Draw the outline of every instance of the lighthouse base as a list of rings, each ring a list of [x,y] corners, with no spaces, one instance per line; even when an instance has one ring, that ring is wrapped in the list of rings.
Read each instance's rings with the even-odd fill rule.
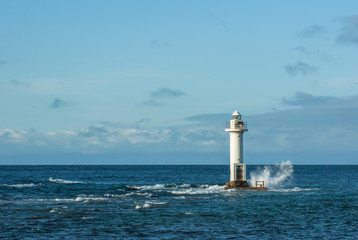
[[[251,187],[249,185],[247,181],[229,181],[231,182],[227,182],[225,186],[225,189],[230,189],[247,190],[254,190],[263,191],[267,190],[267,188],[263,186]]]

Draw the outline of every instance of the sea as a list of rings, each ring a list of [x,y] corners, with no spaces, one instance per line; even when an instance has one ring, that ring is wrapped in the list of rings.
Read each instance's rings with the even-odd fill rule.
[[[229,177],[229,166],[225,165],[92,165],[43,166],[0,166],[0,238],[5,239],[358,239],[358,165],[293,165],[288,161],[273,165],[247,165],[247,177],[250,184],[263,180],[268,191],[234,190],[225,190],[224,186]]]

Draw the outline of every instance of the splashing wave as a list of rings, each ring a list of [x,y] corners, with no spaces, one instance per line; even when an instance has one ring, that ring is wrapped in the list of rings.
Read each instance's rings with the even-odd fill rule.
[[[277,187],[281,185],[290,178],[292,177],[293,172],[294,172],[292,163],[290,161],[286,161],[281,163],[274,166],[265,166],[263,167],[265,168],[261,169],[260,168],[255,171],[250,173],[250,178],[249,182],[251,186],[255,186],[256,181],[264,181],[265,186],[268,187]]]

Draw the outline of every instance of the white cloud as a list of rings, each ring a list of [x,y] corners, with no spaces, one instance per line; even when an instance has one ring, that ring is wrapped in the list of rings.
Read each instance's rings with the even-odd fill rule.
[[[132,126],[120,125],[92,125],[83,129],[62,131],[40,132],[29,130],[0,129],[0,154],[37,153],[75,152],[82,153],[157,152],[227,152],[229,144],[228,134],[224,131],[225,123],[231,119],[231,113],[225,114],[206,114],[189,117],[193,122],[185,126],[159,127],[151,126],[141,127],[136,124]],[[249,122],[249,131],[244,136],[244,146],[246,152],[295,152],[314,151],[321,152],[344,151],[357,151],[356,146],[358,139],[358,126],[355,121],[358,117],[358,95],[342,97],[324,96],[315,96],[308,93],[297,92],[293,97],[283,98],[282,103],[292,105],[294,109],[273,112],[256,115],[243,115],[243,119]]]
[[[0,154],[7,154],[9,153],[16,154],[20,148],[23,153],[35,152],[44,153],[69,152],[92,153],[119,152],[131,151],[158,152],[177,151],[175,152],[186,151],[197,151],[202,152],[208,151],[221,150],[224,145],[224,141],[217,141],[223,138],[215,132],[209,129],[188,127],[173,127],[163,128],[149,127],[145,128],[135,127],[124,127],[120,128],[97,126],[91,125],[90,127],[75,131],[40,132],[32,131],[6,129],[0,130],[0,142],[4,148],[0,148]]]

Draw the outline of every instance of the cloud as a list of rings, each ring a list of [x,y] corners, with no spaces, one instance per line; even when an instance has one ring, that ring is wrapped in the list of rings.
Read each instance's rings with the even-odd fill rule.
[[[316,73],[317,73],[318,69],[317,67],[310,66],[309,64],[302,62],[298,62],[295,64],[287,64],[284,68],[286,72],[287,73],[292,76],[300,75],[304,76],[309,75]]]
[[[153,92],[150,93],[150,99],[148,100],[143,101],[142,104],[152,106],[160,106],[164,105],[163,100],[164,99],[173,98],[177,98],[188,95],[183,91],[178,89],[163,88],[159,88]]]
[[[184,96],[187,94],[181,90],[177,89],[163,88],[158,88],[157,90],[151,93],[151,97],[155,98],[168,97],[174,97],[172,98]]]
[[[358,140],[358,127],[355,122],[358,117],[358,95],[345,97],[323,96],[315,96],[308,93],[297,92],[293,97],[287,99],[283,99],[282,103],[301,107],[299,108],[262,114],[248,117],[249,126],[253,128],[249,136],[250,142],[246,144],[250,146],[251,151],[314,151],[321,151],[325,152],[334,151],[357,151],[355,144]]]
[[[325,32],[326,31],[324,27],[319,25],[310,25],[312,26],[308,26],[301,32],[300,36],[307,38],[317,37],[321,37]]]
[[[22,81],[14,79],[8,81],[14,86],[19,86],[28,87],[32,85],[31,82]]]
[[[50,104],[50,108],[57,109],[65,107],[67,107],[69,104],[63,100],[59,98],[55,98],[53,102]]]
[[[105,127],[101,125],[92,125],[88,127],[80,130],[73,130],[50,132],[41,132],[22,130],[0,129],[0,155],[5,154],[18,154],[21,149],[21,154],[25,154],[33,152],[40,153],[76,152],[79,153],[100,153],[139,152],[184,152],[188,151],[201,152],[208,152],[219,151],[225,148],[228,140],[224,131],[203,127],[184,126],[160,127],[147,126],[146,128],[141,128],[135,125],[131,127]]]
[[[328,96],[314,96],[308,93],[300,92],[296,92],[296,93],[293,97],[289,98],[282,98],[281,103],[283,104],[297,106],[310,106],[320,104],[326,104],[333,103],[338,101],[340,100],[336,97]]]
[[[187,117],[188,124],[179,126],[155,126],[151,123],[142,128],[135,122],[131,125],[126,124],[106,125],[91,125],[83,129],[48,132],[38,132],[34,130],[10,129],[0,129],[0,155],[12,154],[43,153],[75,152],[80,153],[111,153],[134,152],[217,152],[228,153],[229,139],[228,133],[224,131],[226,122],[231,119],[231,113],[203,114]],[[248,122],[248,131],[244,136],[244,151],[253,153],[264,152],[289,152],[293,154],[297,152],[357,152],[358,132],[358,126],[356,122],[358,118],[358,95],[341,97],[329,96],[316,96],[309,93],[297,92],[293,96],[282,99],[282,103],[297,107],[288,110],[265,113],[254,115],[243,115],[243,120]]]
[[[249,131],[244,136],[245,140],[244,147],[249,152],[337,152],[341,151],[346,152],[357,152],[356,144],[358,141],[358,125],[355,123],[358,118],[358,95],[341,97],[329,96],[316,96],[309,93],[297,92],[294,96],[287,98],[283,98],[281,103],[298,107],[288,110],[271,112],[254,115],[247,115],[243,114],[243,120],[248,122],[248,127]],[[203,125],[212,130],[216,129],[218,135],[225,127],[225,123],[231,119],[231,113],[225,114],[203,114],[189,117],[187,120],[200,121],[200,125]]]
[[[100,135],[108,133],[108,132],[104,127],[98,126],[94,126],[92,125],[87,128],[82,130],[78,133],[79,136],[90,137],[97,136],[95,135]]]
[[[341,18],[341,21],[343,25],[340,30],[340,32],[337,38],[337,42],[341,43],[358,44],[358,15],[354,16],[353,16]]]

